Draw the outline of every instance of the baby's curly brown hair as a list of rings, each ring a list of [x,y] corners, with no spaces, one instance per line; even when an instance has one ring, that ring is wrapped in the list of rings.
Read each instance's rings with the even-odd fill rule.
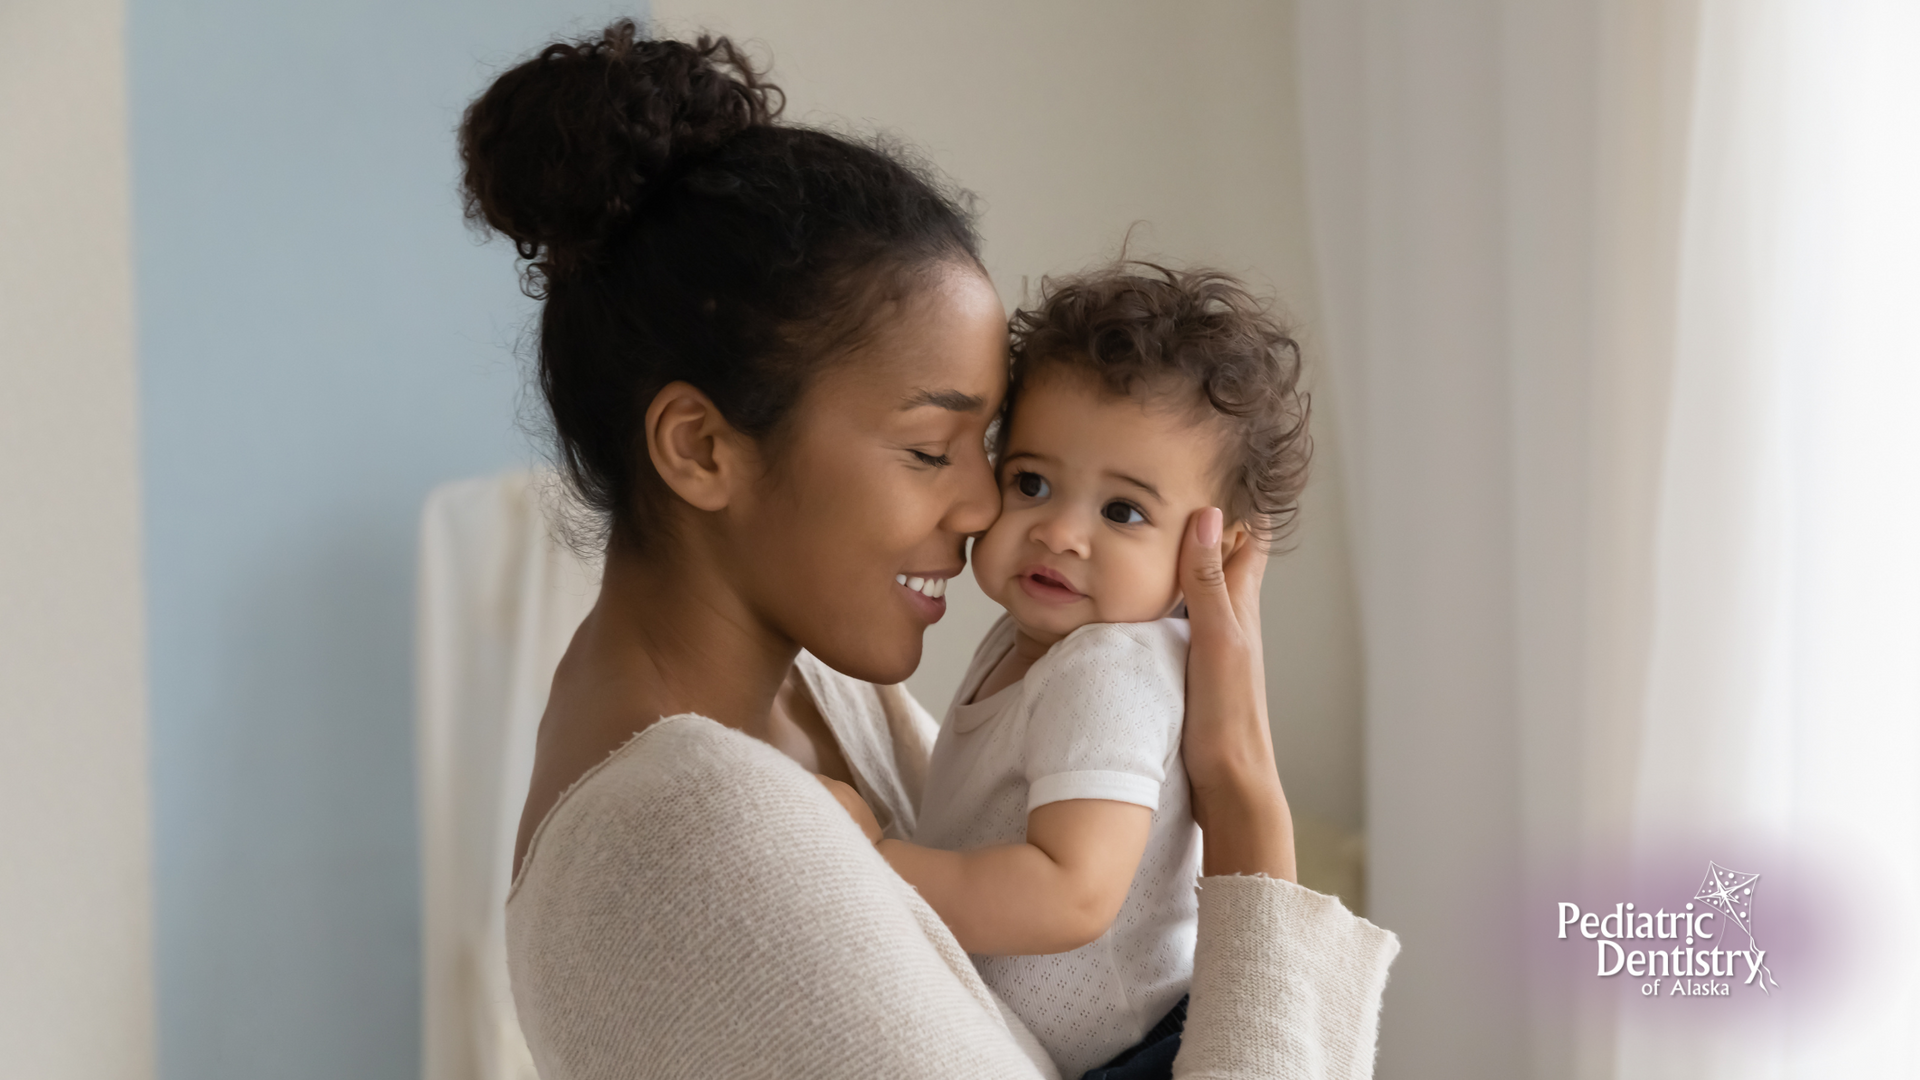
[[[1266,304],[1231,275],[1207,268],[1174,269],[1154,263],[1126,260],[1072,277],[1043,279],[1038,306],[1018,310],[1012,318],[1010,386],[997,437],[1001,450],[1023,388],[1041,371],[1056,367],[1091,373],[1112,395],[1127,396],[1171,378],[1193,389],[1195,410],[1222,424],[1226,522],[1243,524],[1266,546],[1286,535],[1295,520],[1310,461],[1309,396],[1300,389],[1301,355],[1297,342]]]

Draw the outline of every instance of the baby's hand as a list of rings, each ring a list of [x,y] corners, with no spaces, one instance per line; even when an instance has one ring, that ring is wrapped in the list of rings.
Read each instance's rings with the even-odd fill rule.
[[[872,843],[878,843],[883,836],[874,813],[866,802],[852,786],[820,774],[815,774],[817,778],[848,813]]]

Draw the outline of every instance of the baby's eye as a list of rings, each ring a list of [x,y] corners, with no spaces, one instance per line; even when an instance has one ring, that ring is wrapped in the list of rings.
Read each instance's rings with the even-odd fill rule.
[[[1145,517],[1138,508],[1131,504],[1120,500],[1116,500],[1106,504],[1102,510],[1102,514],[1105,519],[1118,524],[1131,524],[1145,522]]]
[[[1015,473],[1014,484],[1017,490],[1023,495],[1030,498],[1042,498],[1050,493],[1050,488],[1046,480],[1038,474],[1022,471]]]

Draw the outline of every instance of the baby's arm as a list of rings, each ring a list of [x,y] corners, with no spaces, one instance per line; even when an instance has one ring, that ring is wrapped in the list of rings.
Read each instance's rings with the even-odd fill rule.
[[[854,787],[844,782],[819,774],[814,774],[816,779],[821,783],[849,815],[870,843],[878,843],[883,833],[870,806]]]
[[[1029,812],[1026,842],[952,853],[891,839],[879,841],[878,849],[901,876],[915,886],[968,952],[989,955],[1047,954],[1068,951],[1095,941],[1117,917],[1148,843],[1153,810],[1141,805],[1102,799],[1071,799],[1042,805]]]

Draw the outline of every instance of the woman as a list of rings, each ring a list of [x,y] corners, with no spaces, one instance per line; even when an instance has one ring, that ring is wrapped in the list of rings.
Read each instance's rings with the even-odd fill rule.
[[[521,1022],[545,1080],[611,1076],[1027,1077],[1056,1075],[1022,1027],[999,1007],[937,917],[885,865],[853,820],[870,809],[890,836],[910,834],[932,723],[897,685],[918,665],[923,630],[944,612],[943,583],[963,570],[965,546],[999,511],[984,435],[1005,390],[1005,322],[966,214],[899,155],[776,121],[780,99],[727,42],[645,41],[624,21],[590,42],[556,45],[504,75],[470,108],[461,131],[470,214],[515,240],[542,308],[539,377],[570,483],[607,524],[603,590],[560,665],[542,725],[508,908],[509,954]],[[1182,568],[1194,624],[1185,753],[1206,845],[1200,937],[1181,1073],[1225,1077],[1369,1074],[1380,990],[1397,942],[1330,899],[1293,885],[1292,828],[1267,737],[1254,617],[1260,561],[1249,549],[1222,568],[1218,510],[1195,515]]]

